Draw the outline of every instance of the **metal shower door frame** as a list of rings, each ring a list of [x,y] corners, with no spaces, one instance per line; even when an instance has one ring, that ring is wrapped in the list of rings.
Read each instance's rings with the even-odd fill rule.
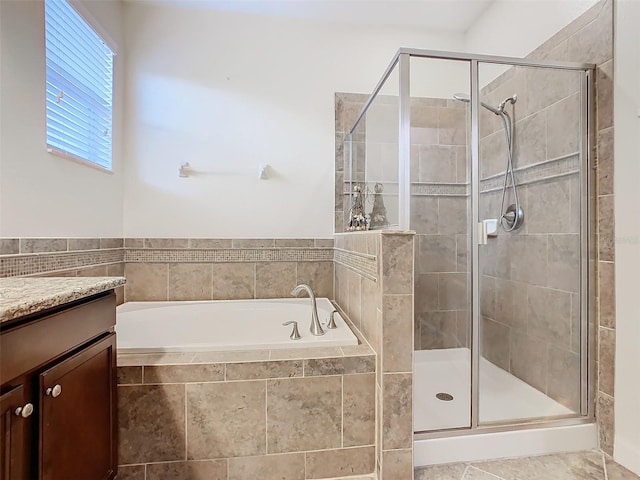
[[[419,432],[415,438],[428,438],[497,431],[510,431],[516,429],[571,425],[592,422],[594,417],[594,403],[590,395],[590,384],[594,381],[593,362],[594,347],[589,335],[589,328],[592,306],[589,293],[595,284],[594,269],[588,267],[593,256],[591,235],[592,229],[594,182],[592,171],[593,159],[595,106],[594,93],[595,64],[588,63],[532,60],[521,58],[404,48],[400,48],[395,55],[349,130],[349,138],[395,68],[399,65],[399,229],[410,230],[410,206],[410,57],[461,61],[469,63],[471,94],[471,216],[469,223],[471,234],[471,332],[472,336],[471,383],[471,423],[469,427],[435,432]],[[580,159],[580,324],[581,365],[580,371],[580,416],[560,419],[523,421],[514,419],[513,423],[482,426],[479,421],[480,312],[480,271],[479,267],[480,241],[479,222],[480,178],[479,173],[480,151],[479,121],[480,101],[479,64],[486,64],[579,71],[583,73],[581,80]]]

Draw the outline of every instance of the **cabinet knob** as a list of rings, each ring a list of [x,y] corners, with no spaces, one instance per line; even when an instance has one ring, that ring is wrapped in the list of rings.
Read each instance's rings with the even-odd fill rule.
[[[62,389],[61,385],[57,384],[55,386],[51,388],[51,387],[46,389],[45,394],[54,398],[58,397],[61,393]]]
[[[24,405],[24,406],[16,408],[15,413],[16,416],[19,416],[23,418],[28,418],[33,413],[34,409],[33,405],[30,403],[28,403]]]

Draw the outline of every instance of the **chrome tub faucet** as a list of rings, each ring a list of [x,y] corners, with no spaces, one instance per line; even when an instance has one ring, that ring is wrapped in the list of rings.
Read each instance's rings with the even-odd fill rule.
[[[324,335],[326,333],[323,329],[319,321],[318,317],[316,299],[315,295],[312,289],[309,285],[305,284],[300,284],[293,289],[291,293],[292,296],[297,297],[301,291],[306,291],[308,295],[311,300],[312,314],[312,319],[310,327],[310,331],[313,335],[318,336]]]

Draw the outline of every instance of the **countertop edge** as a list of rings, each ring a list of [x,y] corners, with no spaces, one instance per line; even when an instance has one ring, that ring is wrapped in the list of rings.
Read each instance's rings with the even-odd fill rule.
[[[0,324],[28,315],[36,314],[42,311],[98,294],[116,288],[125,284],[125,277],[42,277],[38,278],[0,278]]]

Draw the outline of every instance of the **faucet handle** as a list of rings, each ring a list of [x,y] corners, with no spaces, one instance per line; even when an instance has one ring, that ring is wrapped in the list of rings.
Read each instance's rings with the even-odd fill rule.
[[[283,326],[287,326],[293,324],[292,332],[289,337],[293,340],[298,340],[302,337],[301,336],[298,329],[298,322],[296,321],[289,321],[282,324]]]
[[[335,314],[339,312],[337,310],[333,310],[330,314],[329,320],[327,324],[327,328],[330,329],[336,329],[337,327],[336,323],[335,322]]]

